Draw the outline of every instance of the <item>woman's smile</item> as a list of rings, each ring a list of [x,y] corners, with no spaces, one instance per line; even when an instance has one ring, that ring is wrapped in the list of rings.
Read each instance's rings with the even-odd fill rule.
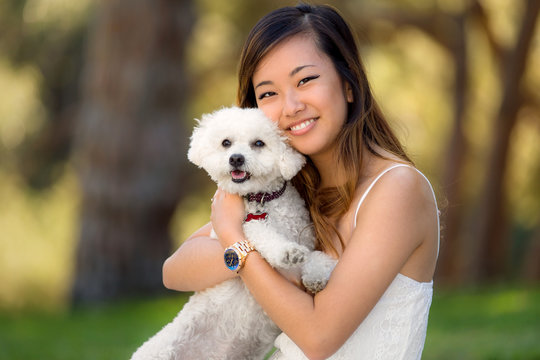
[[[296,123],[292,125],[287,129],[290,134],[294,136],[300,136],[305,134],[311,130],[315,125],[316,120],[318,120],[318,118],[312,118],[310,119],[301,121]]]

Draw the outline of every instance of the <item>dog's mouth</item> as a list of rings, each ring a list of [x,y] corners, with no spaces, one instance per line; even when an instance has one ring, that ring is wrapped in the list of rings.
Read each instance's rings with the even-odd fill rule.
[[[238,170],[232,170],[231,173],[232,181],[236,183],[241,183],[247,180],[249,180],[250,176],[250,173],[244,171]]]

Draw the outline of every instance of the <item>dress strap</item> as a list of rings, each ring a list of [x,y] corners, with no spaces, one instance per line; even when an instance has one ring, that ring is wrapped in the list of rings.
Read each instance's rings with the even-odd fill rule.
[[[354,224],[353,228],[356,228],[356,221],[359,210],[366,197],[372,188],[379,179],[385,174],[391,170],[398,167],[408,167],[413,169],[417,171],[427,182],[429,186],[432,193],[437,212],[437,218],[438,238],[437,257],[438,257],[440,245],[440,211],[438,208],[436,197],[434,190],[431,184],[427,178],[424,174],[414,167],[407,164],[403,164],[399,163],[401,164],[396,164],[387,168],[380,173],[372,182],[366,190],[359,201],[355,212],[354,219]]]

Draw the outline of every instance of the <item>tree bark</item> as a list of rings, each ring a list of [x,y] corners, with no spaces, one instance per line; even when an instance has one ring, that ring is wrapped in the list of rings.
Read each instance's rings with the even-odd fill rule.
[[[533,283],[537,283],[540,279],[540,223],[536,230],[531,239],[531,241],[527,248],[527,252],[524,258],[523,266],[521,270],[521,274],[524,279]]]
[[[453,128],[447,148],[447,156],[443,173],[443,188],[446,199],[441,199],[443,203],[441,218],[442,229],[441,248],[439,262],[437,269],[437,276],[442,282],[455,284],[461,282],[464,268],[463,259],[463,248],[460,233],[463,212],[462,195],[463,186],[462,179],[465,159],[468,149],[468,145],[464,133],[464,126],[467,106],[468,82],[467,48],[466,33],[466,20],[467,14],[463,14],[455,20],[454,39],[451,50],[454,62],[454,101]]]
[[[76,129],[74,157],[80,179],[82,194],[80,228],[72,299],[75,304],[100,302],[124,296],[148,294],[162,291],[161,266],[171,249],[171,240],[168,230],[169,221],[179,199],[186,190],[182,185],[182,174],[185,163],[186,135],[183,124],[184,105],[189,94],[187,76],[184,70],[184,52],[194,17],[191,1],[155,0],[108,0],[99,3],[88,46],[83,84],[83,99]]]

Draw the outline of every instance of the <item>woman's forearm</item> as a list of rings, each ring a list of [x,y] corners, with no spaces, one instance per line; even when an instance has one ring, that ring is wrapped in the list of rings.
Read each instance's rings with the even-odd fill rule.
[[[223,258],[223,248],[217,240],[209,237],[209,230],[204,227],[200,231],[196,233],[182,244],[178,250],[165,261],[163,267],[163,282],[166,287],[173,290],[184,291],[200,291],[237,276],[235,273],[226,268]]]
[[[310,359],[325,358],[339,347],[342,343],[327,344],[327,342],[335,342],[335,337],[327,336],[327,333],[333,331],[330,326],[321,326],[321,324],[331,325],[333,321],[325,320],[326,315],[330,316],[331,312],[323,312],[322,317],[320,309],[316,309],[316,299],[292,284],[271,267],[256,251],[247,257],[245,268],[240,271],[240,275],[254,297],[281,329],[291,337]],[[327,349],[334,349],[330,353]]]

